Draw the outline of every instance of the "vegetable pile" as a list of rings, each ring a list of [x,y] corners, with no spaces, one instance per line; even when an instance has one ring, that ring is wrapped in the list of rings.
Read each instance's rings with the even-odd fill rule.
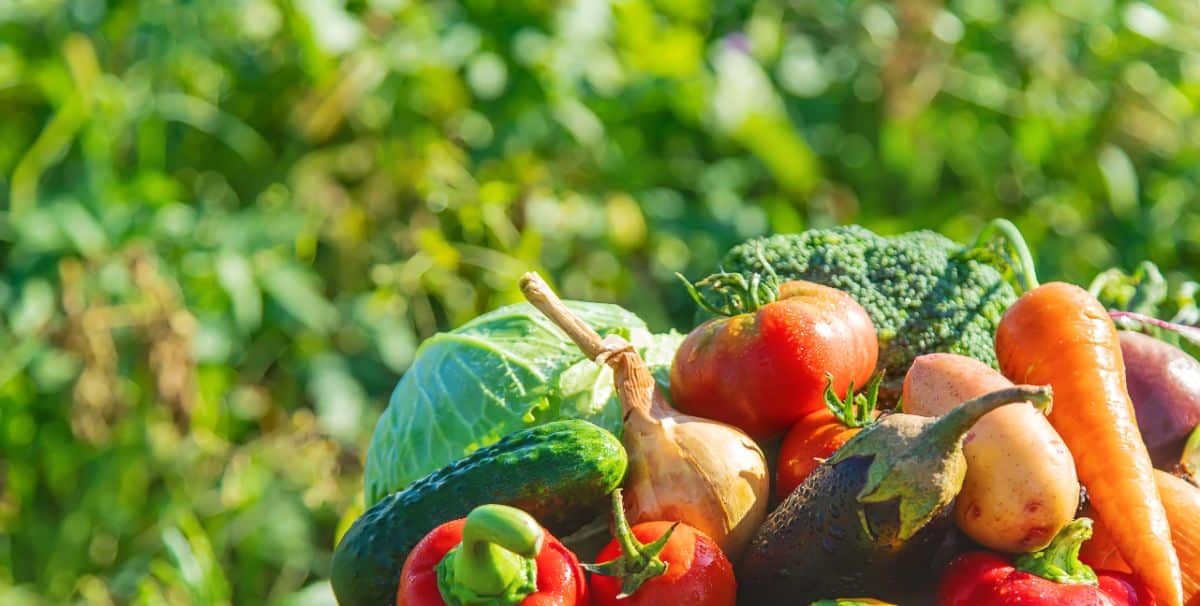
[[[636,316],[613,305],[562,301],[535,272],[519,283],[529,303],[501,308],[424,344],[377,427],[366,466],[366,510],[341,538],[332,560],[332,585],[340,606],[858,605],[995,606],[1025,604],[1200,606],[1200,360],[1195,284],[1169,285],[1153,266],[1103,272],[1088,289],[1060,282],[1039,285],[1030,254],[1014,225],[998,219],[969,247],[925,231],[884,238],[856,225],[752,240],[734,248],[716,274],[683,285],[697,302],[699,324],[689,335],[653,334]]]

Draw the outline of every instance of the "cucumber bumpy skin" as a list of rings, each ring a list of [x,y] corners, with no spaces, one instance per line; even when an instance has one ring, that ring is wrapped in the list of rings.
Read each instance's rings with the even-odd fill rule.
[[[357,519],[338,545],[332,559],[331,584],[340,606],[388,606],[395,602],[402,565],[413,547],[427,534],[441,524],[465,516],[477,506],[492,503],[509,505],[526,511],[554,535],[565,535],[602,514],[608,505],[608,496],[623,480],[628,458],[619,440],[609,432],[584,420],[565,420],[518,431],[443,468],[380,501]]]

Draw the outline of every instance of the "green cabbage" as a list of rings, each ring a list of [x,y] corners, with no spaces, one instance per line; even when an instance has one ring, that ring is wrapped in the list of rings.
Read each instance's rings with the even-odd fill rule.
[[[367,506],[473,451],[519,429],[559,419],[582,418],[620,435],[622,420],[609,369],[589,361],[558,327],[527,303],[496,309],[450,332],[438,334],[423,342],[410,369],[403,375],[376,427],[366,456],[365,493]],[[683,336],[676,333],[653,335],[639,317],[615,305],[567,301],[567,307],[602,335],[619,334],[631,342],[649,363],[658,381],[665,387],[668,367]]]

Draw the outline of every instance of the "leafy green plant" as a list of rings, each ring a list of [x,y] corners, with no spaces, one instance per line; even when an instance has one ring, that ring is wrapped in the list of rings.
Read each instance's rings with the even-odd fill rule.
[[[1188,279],[1172,287],[1155,264],[1144,260],[1133,272],[1127,273],[1118,268],[1111,268],[1100,273],[1092,280],[1089,290],[1110,310],[1114,320],[1121,329],[1142,332],[1182,348],[1195,357],[1200,357],[1200,307],[1197,303],[1198,284]]]

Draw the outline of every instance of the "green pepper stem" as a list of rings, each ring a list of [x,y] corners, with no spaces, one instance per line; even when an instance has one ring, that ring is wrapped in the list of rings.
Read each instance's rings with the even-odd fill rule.
[[[1028,401],[1039,411],[1048,414],[1052,405],[1052,390],[1050,386],[1040,386],[1021,385],[994,391],[959,405],[937,420],[929,430],[930,444],[941,450],[949,449],[962,438],[977,421],[985,415],[1000,406],[1024,401]]]
[[[530,515],[519,509],[502,505],[491,504],[477,507],[468,514],[463,527],[461,544],[446,554],[439,566],[439,588],[446,602],[452,606],[490,597],[489,603],[500,605],[517,604],[536,589],[536,565],[534,559],[541,550],[544,540],[544,531]]]
[[[622,556],[608,562],[592,564],[582,564],[585,569],[595,574],[620,578],[622,583],[621,592],[616,596],[619,600],[635,593],[642,584],[666,572],[669,565],[658,557],[678,526],[678,521],[674,524],[660,537],[649,545],[642,545],[635,536],[624,512],[621,490],[617,489],[612,493],[612,497],[615,537],[622,552]]]
[[[1013,563],[1017,569],[1058,583],[1095,585],[1099,582],[1093,569],[1079,560],[1078,556],[1083,542],[1092,537],[1092,520],[1088,518],[1079,518],[1066,525],[1055,537],[1047,547],[1040,551],[1022,555]]]
[[[1023,236],[1015,225],[1007,219],[998,218],[991,221],[979,234],[973,248],[999,248],[999,255],[1014,275],[1020,294],[1037,288],[1039,283],[1034,262],[1031,253]]]

